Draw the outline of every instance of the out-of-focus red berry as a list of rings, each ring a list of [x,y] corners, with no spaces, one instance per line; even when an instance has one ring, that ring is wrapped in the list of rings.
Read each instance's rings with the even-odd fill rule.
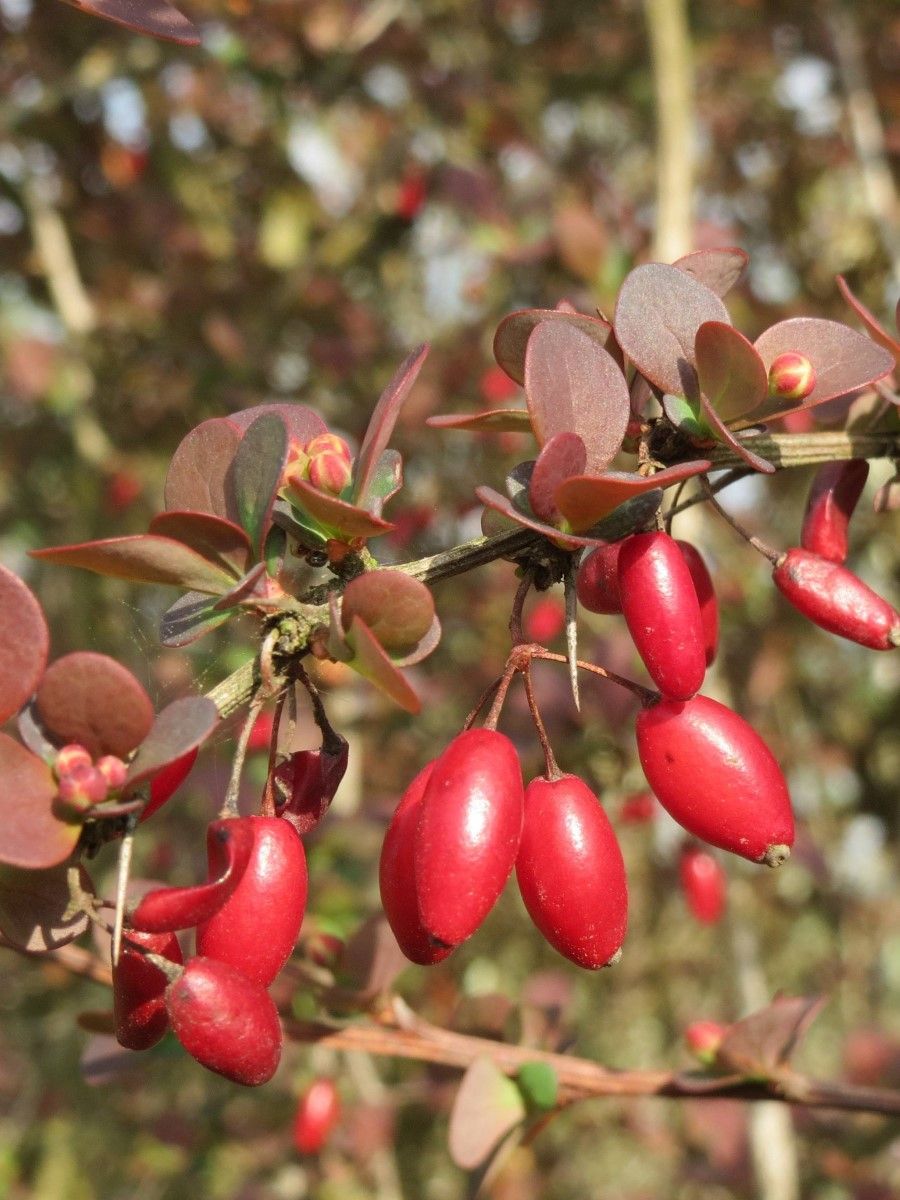
[[[135,503],[142,493],[143,486],[139,478],[129,471],[121,470],[113,473],[106,479],[104,487],[104,503],[109,512],[118,513],[125,511]]]
[[[656,810],[656,800],[650,792],[645,791],[628,795],[623,799],[618,819],[625,824],[646,824],[653,820]]]
[[[528,614],[524,623],[524,631],[528,640],[543,644],[551,642],[561,634],[565,626],[565,607],[557,598],[545,597],[537,601]]]
[[[483,399],[493,405],[510,399],[519,392],[519,385],[513,380],[498,366],[494,365],[488,368],[482,375],[479,381],[479,389]]]
[[[274,713],[270,711],[265,711],[260,713],[253,725],[247,745],[247,753],[268,752],[270,747],[274,726]]]
[[[694,845],[683,848],[679,864],[679,878],[688,907],[697,921],[706,924],[715,924],[720,920],[725,908],[727,897],[727,877],[719,862],[709,853]]]
[[[404,177],[398,186],[395,208],[396,216],[405,221],[412,221],[420,211],[425,201],[427,193],[426,181],[424,176],[419,170],[410,170]]]
[[[314,1081],[300,1097],[293,1127],[293,1142],[299,1154],[308,1155],[318,1153],[324,1146],[340,1118],[340,1098],[334,1081],[328,1078],[319,1078]]]
[[[724,1037],[727,1032],[727,1027],[711,1020],[699,1020],[689,1025],[685,1030],[685,1040],[690,1048],[700,1061],[709,1064],[713,1062]]]

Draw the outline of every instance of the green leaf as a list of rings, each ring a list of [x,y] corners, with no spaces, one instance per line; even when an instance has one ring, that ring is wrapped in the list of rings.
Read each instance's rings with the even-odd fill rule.
[[[145,583],[160,583],[216,595],[227,591],[233,584],[233,575],[210,561],[179,541],[154,534],[139,534],[38,550],[29,552],[32,557],[60,565],[79,567],[110,577]]]
[[[701,441],[714,440],[714,435],[701,416],[699,401],[695,406],[686,396],[667,393],[662,398],[662,407],[667,418],[673,426],[688,437]]]
[[[766,367],[753,345],[740,333],[730,325],[719,321],[708,321],[700,325],[695,340],[696,366],[700,389],[723,423],[735,420],[756,408],[766,400],[768,385]]]
[[[557,1104],[559,1087],[557,1073],[548,1063],[540,1061],[524,1063],[517,1073],[517,1082],[527,1102],[534,1107],[544,1110],[552,1110]]]
[[[265,413],[252,422],[243,435],[235,456],[232,469],[232,480],[241,526],[246,530],[255,553],[259,556],[271,522],[271,514],[287,459],[289,437],[286,425],[278,413]]]

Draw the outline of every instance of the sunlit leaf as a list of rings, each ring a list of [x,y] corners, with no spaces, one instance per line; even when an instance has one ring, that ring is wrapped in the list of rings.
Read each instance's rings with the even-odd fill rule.
[[[541,534],[563,548],[572,550],[595,544],[596,539],[563,532],[551,525],[524,514],[508,497],[504,496],[487,486],[482,485],[475,489],[476,496],[486,506],[520,526]]]
[[[559,323],[582,333],[601,347],[605,347],[611,332],[611,325],[601,317],[578,313],[571,309],[562,307],[555,309],[525,309],[510,314],[501,321],[494,336],[493,351],[497,362],[510,378],[520,384],[525,383],[525,371],[526,349],[530,336],[538,325],[544,323]]]
[[[288,432],[290,440],[300,446],[304,446],[315,437],[328,432],[327,426],[319,414],[307,406],[288,402],[273,402],[253,406],[230,414],[228,419],[243,435],[259,417],[273,414],[281,418]]]
[[[526,1106],[519,1088],[486,1056],[474,1060],[463,1076],[450,1115],[448,1138],[450,1154],[456,1165],[466,1170],[475,1170],[487,1160],[499,1144],[526,1117]]]
[[[695,342],[696,366],[700,388],[723,423],[727,423],[753,410],[766,399],[768,385],[767,370],[760,356],[751,343],[729,324],[712,321],[702,323],[698,330]]]
[[[390,656],[402,656],[410,652],[421,640],[431,627],[434,617],[434,600],[426,585],[399,570],[384,569],[364,573],[351,580],[343,593],[342,606],[342,624],[345,632],[349,630],[355,617],[359,617]]]
[[[133,32],[190,47],[201,45],[199,31],[179,10],[165,0],[65,0],[72,6],[86,13],[122,26]]]
[[[271,513],[287,460],[289,439],[286,426],[279,413],[264,413],[253,421],[243,434],[232,465],[231,482],[236,499],[241,526],[246,530],[256,557],[261,555],[262,545],[271,522]]]
[[[749,260],[749,255],[738,247],[717,247],[692,252],[676,260],[673,265],[690,275],[720,297],[724,297],[744,276]]]
[[[306,481],[293,479],[285,494],[326,529],[319,533],[320,538],[330,536],[347,539],[356,537],[369,538],[392,529],[393,525],[363,508],[349,503],[316,488]]]
[[[229,589],[235,580],[233,574],[205,558],[181,542],[155,534],[138,534],[71,545],[47,548],[30,552],[31,556],[59,565],[78,567],[109,577],[144,583],[161,583],[217,595]]]
[[[229,471],[240,440],[241,431],[236,423],[226,418],[215,418],[203,422],[194,428],[182,439],[171,461],[165,483],[164,496],[167,510],[185,510],[206,512],[238,523],[239,518],[236,501],[230,484]]]
[[[477,432],[504,433],[531,433],[531,417],[526,409],[499,409],[479,413],[436,415],[427,418],[426,424],[432,428],[465,430]]]
[[[217,607],[219,598],[196,592],[188,592],[167,609],[160,621],[159,637],[161,645],[172,648],[182,647],[192,643],[204,635],[225,623],[232,614],[227,611],[219,611]]]
[[[614,320],[616,336],[624,351],[640,372],[662,391],[677,394],[688,392],[694,373],[696,335],[700,325],[707,321],[730,322],[726,308],[715,292],[679,267],[650,263],[636,268],[628,274],[619,293]]]
[[[664,488],[712,468],[709,460],[693,460],[667,468],[652,475],[642,476],[635,473],[609,472],[599,476],[584,475],[571,478],[563,482],[557,490],[555,499],[559,510],[577,533],[587,530],[624,502],[641,492]]]
[[[403,477],[403,458],[397,450],[387,449],[380,456],[370,482],[365,508],[376,516],[380,517],[385,503],[402,487]]]
[[[49,632],[41,605],[25,583],[11,571],[0,565],[0,725],[20,709],[32,695],[45,668],[49,649]]]
[[[0,821],[4,835],[0,843],[0,862],[23,868],[39,870],[56,866],[69,857],[79,837],[80,825],[58,820],[53,812],[53,803],[57,790],[56,782],[50,769],[43,761],[5,734],[0,733]]]
[[[753,452],[751,448],[721,421],[715,410],[709,403],[705,395],[701,393],[700,404],[702,419],[712,432],[713,436],[727,445],[751,468],[762,473],[769,474],[774,473],[775,469],[774,465]]]
[[[822,1010],[827,1000],[823,997],[792,997],[780,996],[764,1009],[758,1011],[730,1026],[717,1051],[716,1059],[723,1069],[730,1069],[744,1076],[764,1077],[788,1063],[809,1027]]]
[[[106,655],[78,650],[51,663],[40,684],[36,696],[36,707],[42,723],[59,744],[78,743],[86,747],[93,757],[109,754],[124,758],[144,740],[154,722],[153,706],[143,687],[127,668]]]
[[[150,521],[148,532],[182,542],[202,556],[237,577],[242,576],[247,569],[252,558],[252,548],[246,532],[237,524],[211,514],[192,511],[168,511],[155,515]]]
[[[558,433],[571,432],[580,436],[586,450],[588,472],[601,471],[620,449],[629,417],[628,387],[624,377],[612,358],[597,342],[570,325],[557,321],[538,324],[528,341],[525,365],[525,386],[529,412],[536,438],[542,446]]]
[[[64,864],[45,870],[26,870],[6,865],[0,866],[0,930],[7,939],[18,947],[31,953],[46,952],[73,941],[87,929],[90,920],[83,912],[64,917],[71,898],[68,883],[68,866]],[[83,867],[79,867],[79,882],[83,891],[91,895],[94,890],[89,876]]]
[[[840,274],[837,278],[838,286],[844,299],[850,306],[864,325],[870,336],[874,340],[892,355],[896,364],[900,364],[900,341],[889,332],[872,312],[855,296],[844,278]],[[898,301],[897,315],[897,323],[900,328],[900,301]]]
[[[345,635],[346,641],[353,654],[348,663],[354,670],[376,686],[407,712],[417,714],[421,707],[421,702],[403,675],[391,662],[381,645],[361,619],[355,615]]]
[[[219,712],[214,702],[205,696],[189,696],[177,699],[160,711],[147,735],[143,739],[137,754],[129,766],[126,787],[131,788],[182,758],[205,742],[217,728],[220,720]]]
[[[528,495],[531,509],[536,516],[552,524],[556,523],[560,516],[554,498],[557,487],[568,477],[584,474],[586,467],[587,455],[583,441],[576,433],[562,432],[550,438],[544,445],[531,471]]]
[[[413,350],[400,366],[382,393],[369,421],[354,468],[352,495],[355,504],[362,505],[366,503],[381,454],[386,449],[401,409],[418,376],[429,350],[428,345],[422,345]]]

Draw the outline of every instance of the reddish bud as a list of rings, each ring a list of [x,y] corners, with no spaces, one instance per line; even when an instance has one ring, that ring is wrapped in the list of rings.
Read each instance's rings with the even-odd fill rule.
[[[93,767],[93,760],[88,750],[80,744],[73,743],[64,746],[58,751],[56,759],[53,765],[56,774],[59,779],[75,770]]]
[[[248,979],[237,970],[223,962],[197,957],[187,962],[182,975],[166,989],[166,1004],[173,1031],[186,1050],[205,1067],[239,1084],[258,1087],[274,1075],[280,1060],[283,1036],[276,1005],[262,986]]]
[[[337,453],[328,451],[320,453],[310,459],[308,474],[309,482],[316,488],[337,496],[347,487],[352,477],[352,465],[346,458]]]
[[[199,925],[221,907],[237,886],[249,862],[254,843],[253,831],[243,818],[225,818],[211,823],[207,830],[208,855],[211,861],[215,859],[220,869],[218,876],[199,886],[157,889],[148,893],[140,900],[131,917],[132,927],[145,932],[160,932],[188,928]]]
[[[307,443],[305,451],[310,460],[320,454],[334,454],[348,464],[352,463],[352,453],[347,443],[338,435],[330,433],[324,433],[316,436]]]
[[[832,633],[876,650],[890,650],[900,645],[900,613],[853,573],[844,567],[801,548],[791,548],[779,560],[773,573],[773,580],[786,599],[809,620]]]
[[[692,578],[700,607],[704,638],[704,652],[707,666],[711,665],[716,656],[718,643],[719,629],[718,605],[711,575],[701,554],[692,544],[682,540],[675,540],[686,562]]]
[[[593,550],[585,557],[578,570],[576,580],[577,597],[582,606],[592,612],[608,614],[621,612],[618,576],[618,566],[619,552],[623,543],[619,541],[600,546]]]
[[[92,766],[74,766],[59,779],[56,806],[62,817],[79,816],[107,798],[108,790],[106,779],[98,769]]]
[[[524,622],[526,638],[530,641],[545,644],[552,642],[561,634],[565,626],[565,610],[563,605],[557,600],[550,597],[544,597],[537,602],[528,614]]]
[[[684,1034],[687,1044],[700,1061],[707,1065],[712,1065],[715,1060],[720,1046],[727,1032],[727,1027],[709,1020],[700,1020],[693,1023],[686,1028]]]
[[[167,977],[136,948],[135,944],[176,964],[182,964],[182,955],[178,941],[172,933],[147,933],[126,929],[118,964],[113,972],[113,991],[115,1035],[119,1043],[125,1048],[136,1051],[145,1050],[153,1046],[164,1036],[169,1024],[164,996],[168,983]]]
[[[705,635],[697,592],[686,560],[674,539],[661,531],[628,536],[621,544],[618,561],[618,582],[623,614],[635,644],[652,678],[664,695],[677,700],[687,700],[697,692],[703,682],[706,666]]]
[[[525,790],[523,831],[516,863],[517,881],[525,906],[538,929],[556,950],[582,967],[596,969],[608,965],[620,950],[627,926],[627,884],[622,854],[611,825],[596,795],[576,776],[567,775],[555,780],[540,778],[532,781]]]
[[[685,847],[682,851],[679,863],[679,881],[690,911],[699,923],[714,924],[720,920],[725,908],[727,896],[727,878],[719,862],[709,853],[696,847]]]
[[[776,357],[770,365],[768,376],[768,390],[771,397],[798,402],[807,398],[814,390],[816,383],[816,372],[810,359],[804,355],[794,352],[786,352]]]
[[[168,801],[190,772],[198,755],[198,749],[194,748],[184,755],[163,767],[151,778],[149,798],[138,820],[144,821]]]
[[[848,528],[850,519],[859,500],[869,472],[869,463],[862,458],[823,464],[816,473],[810,491],[801,532],[801,547],[835,563],[843,564],[848,554]]]
[[[793,843],[794,825],[787,785],[773,754],[752,727],[731,709],[703,695],[684,702],[664,698],[641,711],[637,719],[637,743],[641,764],[653,792],[672,817],[689,832],[704,841],[752,860],[774,866],[785,860]]]
[[[623,799],[619,814],[619,821],[628,824],[646,824],[653,820],[655,814],[656,804],[655,799],[650,792],[645,791],[627,796]]]
[[[515,864],[522,827],[524,798],[521,771],[515,747],[507,737],[494,730],[472,729],[459,734],[436,761],[422,801],[415,837],[415,879],[421,923],[433,938],[447,946],[456,946],[476,931],[495,904]]]
[[[419,916],[415,874],[415,832],[421,812],[421,804],[434,767],[431,761],[416,775],[398,804],[385,835],[379,864],[379,881],[382,903],[387,920],[402,951],[413,962],[420,965],[433,965],[447,957],[454,947],[438,944],[430,937]]]
[[[300,1097],[294,1121],[293,1132],[294,1145],[300,1154],[307,1155],[318,1153],[324,1146],[340,1118],[340,1100],[337,1088],[333,1080],[328,1078],[321,1078],[314,1081]]]
[[[248,816],[231,821],[249,831],[253,844],[249,859],[236,886],[211,916],[197,927],[197,950],[202,956],[229,964],[257,983],[267,987],[275,978],[295,947],[305,911],[308,882],[305,854],[302,841],[290,823],[278,817]],[[208,841],[210,875],[215,875],[227,867],[227,853],[217,840]]]
[[[127,764],[121,759],[112,755],[102,756],[97,762],[95,767],[103,777],[110,790],[119,791],[123,786],[127,776]]]

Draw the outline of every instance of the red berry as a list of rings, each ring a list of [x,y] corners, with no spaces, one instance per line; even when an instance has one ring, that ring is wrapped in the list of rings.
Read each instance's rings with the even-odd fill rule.
[[[57,777],[61,778],[75,770],[93,767],[93,759],[89,752],[83,745],[75,743],[63,746],[58,752],[53,767]]]
[[[718,607],[713,582],[706,564],[698,550],[692,544],[682,540],[675,540],[688,566],[694,585],[700,607],[704,638],[704,652],[707,666],[711,665],[716,656],[718,643],[719,627]]]
[[[700,1020],[694,1022],[685,1029],[685,1039],[689,1047],[703,1063],[710,1065],[714,1062],[719,1048],[728,1030],[726,1026],[710,1020]]]
[[[181,976],[166,989],[166,1004],[173,1031],[186,1050],[205,1067],[239,1084],[256,1086],[267,1082],[274,1074],[280,1060],[283,1037],[280,1021],[274,1002],[262,986],[250,980],[228,964],[198,956],[187,963]]]
[[[677,822],[699,839],[747,858],[775,866],[787,857],[795,832],[787,785],[773,754],[752,727],[732,710],[710,698],[699,695],[685,702],[665,698],[643,709],[637,717],[637,744],[642,767],[655,796]]]
[[[164,1035],[169,1025],[164,996],[168,983],[167,977],[136,948],[136,944],[177,964],[182,964],[182,955],[178,941],[173,933],[148,933],[132,930],[126,930],[118,963],[113,973],[113,991],[115,1034],[118,1041],[125,1048],[136,1051],[148,1049],[157,1043]]]
[[[204,884],[192,887],[178,887],[158,889],[147,893],[140,901],[131,916],[132,927],[145,932],[161,932],[197,926],[219,909],[236,888],[249,862],[254,844],[253,831],[244,818],[225,818],[211,823],[207,830],[208,856],[219,864],[220,874]]]
[[[869,471],[868,461],[861,459],[853,459],[840,462],[832,462],[821,465],[813,480],[802,526],[801,547],[835,563],[843,564],[848,554],[848,528],[850,519],[862,493]]]
[[[305,911],[308,882],[305,852],[299,835],[289,822],[277,817],[247,816],[232,821],[250,831],[253,843],[249,860],[236,886],[212,915],[197,927],[197,952],[203,956],[230,964],[256,983],[267,986],[275,979],[295,946]],[[216,840],[208,842],[210,875],[216,876],[227,864],[223,849]]]
[[[269,752],[274,726],[274,712],[266,711],[259,714],[251,730],[247,745],[247,753],[265,752]]]
[[[623,543],[620,541],[600,546],[590,552],[582,562],[578,570],[576,580],[576,589],[579,602],[585,608],[592,612],[608,614],[621,612],[618,577],[618,566],[619,552]]]
[[[565,610],[563,605],[557,600],[550,597],[545,597],[537,601],[525,619],[525,634],[528,640],[544,644],[550,643],[561,634],[565,626]]]
[[[143,489],[142,481],[131,472],[123,470],[115,472],[107,478],[104,488],[104,501],[107,508],[114,513],[120,513],[131,507],[139,497]]]
[[[599,801],[582,780],[569,774],[555,780],[540,778],[532,781],[524,792],[525,818],[516,866],[517,881],[525,905],[536,926],[556,950],[579,965],[593,970],[608,965],[620,950],[627,926],[627,883],[622,855],[614,831]]]
[[[293,1126],[293,1142],[300,1154],[308,1155],[317,1153],[322,1149],[340,1118],[340,1099],[334,1080],[327,1078],[321,1078],[314,1081],[300,1097]]]
[[[719,862],[709,853],[696,847],[685,847],[682,851],[679,863],[679,880],[689,908],[696,920],[705,924],[715,924],[720,920],[725,908],[727,896],[727,878]]]
[[[149,798],[138,820],[144,821],[168,801],[190,772],[198,755],[198,749],[194,748],[179,758],[165,765],[151,778]]]
[[[401,220],[412,221],[418,213],[426,199],[426,183],[424,175],[420,171],[412,170],[401,180],[397,193],[395,205],[395,213]]]
[[[122,788],[127,777],[128,768],[123,760],[113,755],[108,755],[100,758],[96,764],[96,768],[103,777],[109,789],[117,791]]]
[[[479,381],[479,389],[484,400],[492,404],[497,404],[509,400],[519,392],[519,384],[512,380],[501,367],[494,365],[486,369]]]
[[[456,737],[435,763],[423,797],[414,840],[414,862],[416,887],[421,923],[432,937],[446,946],[456,946],[474,933],[494,906],[515,864],[523,821],[523,786],[517,753],[511,741],[497,731],[473,728]]]
[[[420,816],[423,797],[434,767],[431,761],[416,775],[399,802],[386,832],[380,859],[379,880],[382,903],[387,920],[402,951],[411,961],[420,965],[433,965],[447,957],[454,947],[438,944],[430,937],[419,916],[415,875],[415,831]]]
[[[900,613],[853,573],[844,567],[801,548],[791,548],[778,560],[772,579],[786,599],[809,620],[832,633],[876,650],[891,650],[900,644]]]
[[[697,692],[703,682],[706,666],[705,635],[697,592],[686,560],[674,539],[662,531],[633,535],[622,542],[618,560],[618,581],[623,614],[635,644],[652,678],[664,695],[677,700],[687,700]]]
[[[816,386],[816,373],[812,363],[807,356],[794,352],[786,352],[776,357],[771,364],[768,373],[768,385],[769,395],[776,398],[798,402],[810,396]]]

